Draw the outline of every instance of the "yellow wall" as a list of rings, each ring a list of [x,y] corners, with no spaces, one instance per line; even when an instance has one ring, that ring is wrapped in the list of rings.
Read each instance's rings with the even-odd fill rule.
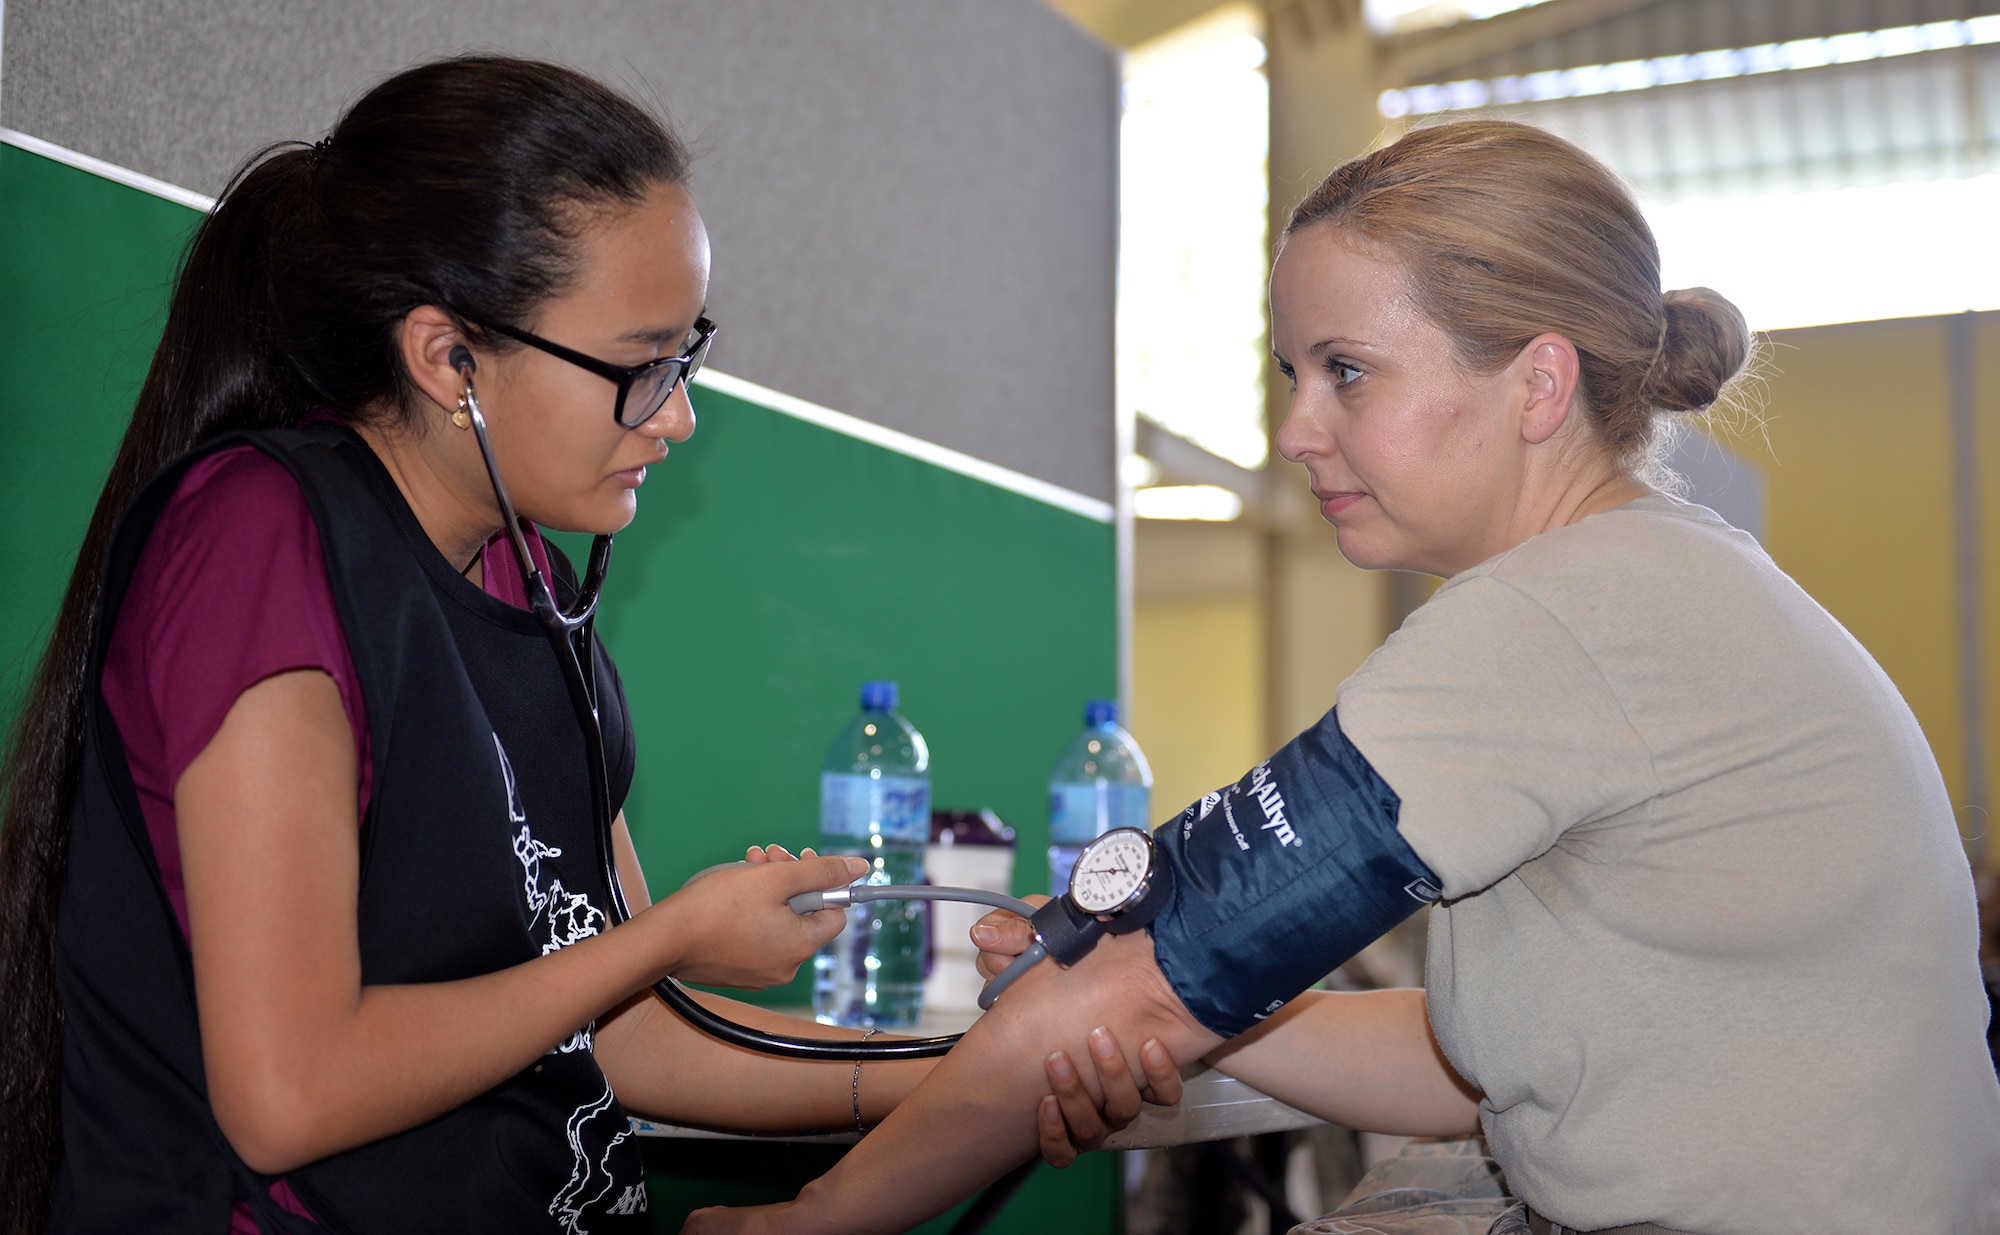
[[[1166,819],[1208,791],[1236,780],[1268,752],[1263,745],[1263,628],[1261,607],[1249,592],[1142,600],[1135,604],[1133,627],[1133,699],[1130,729],[1147,755],[1155,777],[1152,800],[1154,820]]]
[[[1985,702],[1986,764],[1989,794],[2000,777],[2000,313],[1988,312],[1973,317],[1974,371],[1981,549],[1982,658]],[[1973,854],[1983,856],[1989,868],[2000,867],[2000,841],[1994,838],[1992,820],[1998,803],[1986,802],[1986,820],[1961,818],[1961,831],[1972,838]]]
[[[1270,669],[1273,700],[1268,747],[1273,749],[1320,719],[1335,702],[1337,688],[1387,636],[1387,575],[1360,570],[1340,556],[1332,527],[1317,522],[1287,538],[1276,559],[1280,573],[1274,597],[1281,625]],[[1300,469],[1280,463],[1300,487],[1307,483]]]
[[[1165,572],[1192,579],[1205,575],[1212,590],[1179,594],[1139,593],[1135,604],[1133,729],[1155,770],[1154,813],[1160,819],[1213,788],[1233,780],[1333,707],[1337,687],[1385,637],[1385,576],[1353,568],[1339,554],[1330,528],[1317,524],[1278,538],[1256,534],[1203,537],[1141,525],[1138,545],[1141,581]],[[1235,554],[1245,559],[1238,570],[1223,572],[1200,560],[1205,552]],[[1268,593],[1263,586],[1266,554],[1275,574]]]
[[[1767,482],[1767,545],[1775,560],[1852,632],[1896,682],[1925,730],[1956,802],[1966,803],[1953,518],[1951,396],[1947,349],[1951,318],[1939,317],[1827,326],[1774,333],[1764,437],[1739,434],[1731,442],[1762,470]],[[2000,526],[2000,313],[1975,314],[1976,431],[1981,467],[1980,517],[1988,768],[2000,766],[1992,709],[2000,695]]]

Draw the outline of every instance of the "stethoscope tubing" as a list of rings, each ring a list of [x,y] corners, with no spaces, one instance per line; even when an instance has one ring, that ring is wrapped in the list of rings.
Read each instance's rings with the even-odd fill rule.
[[[472,380],[475,365],[468,350],[451,358],[465,382],[460,404],[468,416],[521,568],[531,609],[556,653],[584,737],[600,868],[608,893],[611,924],[616,927],[632,918],[617,871],[608,783],[597,703],[585,662],[594,645],[594,612],[608,564],[612,536],[595,536],[586,576],[570,613],[556,605],[552,589],[534,562],[493,454]],[[884,1041],[851,1041],[803,1037],[765,1032],[731,1021],[703,1005],[670,975],[652,985],[653,994],[690,1024],[717,1039],[758,1052],[786,1058],[850,1062],[942,1057],[962,1035]]]
[[[846,887],[803,893],[790,898],[789,904],[795,913],[803,914],[825,908],[840,908],[850,904],[861,904],[882,901],[943,901],[979,904],[1011,912],[1023,917],[1032,917],[1036,909],[1031,903],[986,889],[930,885],[878,885],[858,883]]]

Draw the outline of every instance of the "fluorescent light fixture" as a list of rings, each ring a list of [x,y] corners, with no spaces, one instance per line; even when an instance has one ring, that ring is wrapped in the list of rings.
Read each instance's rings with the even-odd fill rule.
[[[1227,522],[1240,517],[1243,507],[1242,498],[1232,490],[1214,485],[1185,485],[1181,486],[1153,486],[1136,490],[1134,494],[1134,512],[1137,517],[1149,519]]]
[[[1554,70],[1516,76],[1421,85],[1381,92],[1377,108],[1384,117],[1395,118],[1482,107],[1634,91],[1695,81],[1714,80],[1896,57],[1935,50],[2000,43],[2000,14],[1945,21],[1747,47]]]
[[[1122,486],[1133,489],[1143,489],[1157,484],[1162,473],[1158,464],[1145,456],[1135,453],[1124,457],[1119,466],[1119,481]]]
[[[1384,36],[1452,25],[1460,21],[1481,20],[1518,9],[1538,5],[1546,0],[1363,0],[1364,22],[1377,34]]]

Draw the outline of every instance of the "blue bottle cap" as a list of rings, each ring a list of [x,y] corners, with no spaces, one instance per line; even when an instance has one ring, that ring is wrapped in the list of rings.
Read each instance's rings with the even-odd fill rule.
[[[1117,702],[1113,700],[1096,699],[1087,702],[1084,715],[1086,727],[1097,727],[1107,724],[1116,724],[1119,719],[1119,710]]]
[[[864,682],[861,687],[860,700],[861,708],[868,711],[891,711],[896,708],[899,696],[897,681],[873,680]]]

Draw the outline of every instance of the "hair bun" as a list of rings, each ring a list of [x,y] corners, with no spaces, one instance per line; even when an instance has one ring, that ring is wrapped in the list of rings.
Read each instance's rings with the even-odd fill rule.
[[[1665,334],[1661,355],[1651,370],[1640,395],[1653,405],[1669,411],[1702,411],[1714,404],[1745,365],[1751,353],[1752,342],[1745,318],[1733,303],[1710,288],[1700,287],[1670,291],[1664,294]]]

